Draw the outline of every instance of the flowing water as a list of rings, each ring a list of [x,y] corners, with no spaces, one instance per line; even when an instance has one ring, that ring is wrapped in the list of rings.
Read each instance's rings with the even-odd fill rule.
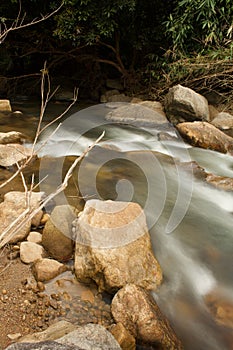
[[[162,310],[166,314],[183,343],[186,350],[200,350],[205,349],[222,350],[233,349],[233,264],[232,260],[233,244],[233,193],[217,189],[206,183],[201,176],[194,175],[190,162],[194,160],[208,172],[218,175],[233,177],[233,157],[214,152],[191,147],[181,141],[173,127],[168,124],[149,129],[142,126],[124,126],[105,121],[104,115],[111,110],[103,104],[84,109],[69,116],[55,134],[50,137],[45,147],[40,150],[40,156],[65,157],[71,155],[79,155],[105,130],[105,136],[101,141],[85,158],[74,175],[77,181],[79,190],[84,198],[96,198],[128,201],[132,200],[141,204],[145,211],[155,254],[162,267],[165,281],[154,296]],[[53,168],[41,171],[40,178],[49,175],[51,188],[59,184],[63,162],[59,157],[58,174]],[[51,132],[53,128],[49,128],[43,135],[38,148]],[[64,197],[64,203],[68,200]]]

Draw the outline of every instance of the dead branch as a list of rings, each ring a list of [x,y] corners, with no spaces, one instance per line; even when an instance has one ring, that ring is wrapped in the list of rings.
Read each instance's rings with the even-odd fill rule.
[[[42,13],[40,18],[35,18],[31,21],[25,24],[26,12],[21,16],[22,9],[21,8],[21,1],[19,1],[19,8],[17,17],[10,27],[8,29],[5,23],[1,24],[0,27],[0,45],[4,41],[9,33],[16,30],[23,29],[42,22],[53,16],[55,14],[61,9],[64,4],[63,0],[61,4],[61,5],[53,11],[51,13],[44,15],[42,15]],[[2,28],[3,25],[3,30]]]
[[[47,68],[46,69],[46,64],[45,62],[44,67],[41,71],[42,75],[41,86],[41,106],[39,119],[35,137],[34,140],[31,150],[31,154],[26,160],[15,172],[11,177],[1,184],[0,185],[0,189],[7,185],[9,183],[19,174],[25,169],[36,155],[35,147],[39,137],[43,131],[47,129],[50,126],[59,120],[69,111],[72,106],[76,103],[78,95],[78,90],[74,88],[74,94],[72,103],[70,103],[68,107],[56,118],[42,127],[42,123],[45,111],[48,104],[51,98],[57,90],[56,88],[55,91],[51,93],[50,86],[50,80]],[[47,81],[47,91],[45,94],[45,87]],[[43,143],[40,149],[45,145],[47,141]],[[55,132],[58,129],[56,128]]]
[[[30,220],[42,209],[44,208],[44,206],[56,196],[60,193],[65,190],[65,189],[68,185],[69,179],[71,178],[73,171],[79,162],[83,160],[83,159],[100,141],[104,136],[105,132],[104,130],[103,133],[98,137],[96,141],[89,146],[73,163],[70,167],[66,174],[62,183],[57,187],[56,191],[48,195],[42,202],[40,206],[32,211],[31,212],[30,207],[27,207],[16,220],[9,225],[6,230],[1,233],[0,237],[0,249],[9,242],[10,239]],[[7,238],[5,236],[8,234]]]

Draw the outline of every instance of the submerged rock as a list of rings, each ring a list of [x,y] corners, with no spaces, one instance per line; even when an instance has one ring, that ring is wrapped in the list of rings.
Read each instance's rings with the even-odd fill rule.
[[[146,289],[156,289],[162,280],[162,274],[160,266],[153,254],[150,238],[144,213],[139,205],[135,203],[107,201],[93,200],[88,200],[79,218],[75,220],[73,229],[76,241],[75,256],[75,273],[79,281],[83,282],[96,281],[100,291],[106,290],[111,293],[116,291],[128,283],[134,283]]]
[[[208,174],[206,178],[206,181],[212,185],[220,189],[228,191],[233,191],[233,178],[226,177],[214,175],[215,174]]]
[[[166,96],[164,101],[166,114],[168,119],[174,124],[186,121],[204,120],[209,121],[209,112],[208,103],[207,99],[203,96],[197,93],[191,89],[181,85],[177,85],[171,88]]]
[[[162,313],[153,298],[140,287],[133,284],[129,284],[119,290],[112,300],[111,309],[113,316],[116,322],[121,322],[124,326],[137,340],[157,346],[159,349],[174,350],[182,349],[181,343],[175,334],[168,321]]]
[[[230,152],[232,155],[233,151],[233,138],[227,135],[214,126],[206,122],[195,122],[191,123],[187,122],[188,123],[181,123],[176,126],[181,135],[189,142],[194,146],[200,147],[202,148],[209,149],[224,153]]]

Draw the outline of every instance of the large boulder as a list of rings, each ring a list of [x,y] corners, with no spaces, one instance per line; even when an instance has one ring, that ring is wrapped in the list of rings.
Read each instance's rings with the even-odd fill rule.
[[[153,254],[150,238],[144,213],[139,205],[135,203],[93,200],[92,200],[86,202],[84,210],[79,217],[73,224],[73,231],[76,239],[75,260],[75,273],[79,281],[86,282],[95,281],[101,291],[105,290],[111,293],[116,291],[128,283],[134,283],[139,285],[146,289],[156,289],[162,280],[162,274],[160,266]]]
[[[129,103],[114,109],[107,114],[105,118],[107,120],[115,123],[126,124],[137,126],[144,126],[153,127],[157,125],[169,123],[167,119],[163,112],[159,109],[154,108],[148,107],[148,104],[144,104],[140,103],[140,104]]]
[[[19,132],[15,131],[10,131],[10,132],[3,133],[5,132],[0,132],[0,144],[18,143],[19,144],[23,143],[28,137]]]
[[[121,350],[120,346],[111,333],[102,326],[97,324],[88,324],[83,326],[56,340],[58,342],[62,344],[73,345],[79,346],[85,350],[110,350],[108,349],[115,350]]]
[[[56,206],[53,210],[50,217],[46,223],[43,231],[42,240],[42,244],[46,250],[47,250],[51,257],[60,261],[67,261],[72,257],[74,248],[73,240],[71,238],[71,225],[76,216],[75,213],[75,208],[68,205],[63,205],[59,206]]]
[[[209,149],[224,153],[228,153],[233,154],[233,138],[227,135],[214,126],[206,122],[187,122],[185,123],[181,123],[176,126],[181,136],[194,146],[200,147],[202,148]]]
[[[29,148],[24,147],[23,145],[14,143],[9,143],[11,144],[0,144],[0,166],[5,167],[9,167],[17,163],[21,164],[22,163],[26,161],[32,154],[32,150]]]
[[[183,349],[181,343],[174,332],[165,316],[161,312],[157,304],[148,293],[138,286],[131,284],[127,285],[117,292],[112,301],[111,308],[112,314],[116,322],[121,322],[128,331],[140,342],[152,344],[160,349],[173,350]]]
[[[209,121],[209,112],[208,103],[207,99],[203,96],[197,93],[191,89],[181,85],[177,85],[171,88],[170,88],[168,93],[165,98],[164,103],[166,114],[168,119],[174,124],[186,121],[204,120]]]
[[[23,213],[27,209],[29,204],[29,212],[37,209],[40,205],[43,193],[41,192],[31,192],[27,201],[27,195],[23,192],[14,191],[6,193],[4,197],[4,201],[0,205],[0,231],[1,233],[8,229],[9,229],[7,233],[3,238],[2,245],[4,241],[7,243],[15,243],[24,240],[30,232],[31,225],[38,225],[43,214],[42,210],[38,211],[38,213],[31,219],[27,218],[29,214],[25,212],[25,216]],[[13,222],[18,219],[18,220],[14,225]],[[22,216],[20,219],[20,215]]]

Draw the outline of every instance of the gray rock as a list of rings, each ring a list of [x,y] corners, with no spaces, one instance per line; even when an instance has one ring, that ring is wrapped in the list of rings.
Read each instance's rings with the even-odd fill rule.
[[[197,93],[191,89],[180,85],[177,85],[171,88],[170,88],[168,93],[165,98],[164,102],[166,114],[168,119],[174,124],[185,121],[204,120],[209,121],[209,111],[208,102],[205,97]]]
[[[90,200],[86,202],[84,210],[79,217],[73,224],[73,230],[76,238],[75,261],[75,274],[79,281],[86,282],[95,281],[101,291],[105,290],[111,293],[116,291],[127,283],[135,283],[147,289],[155,289],[162,282],[162,273],[159,265],[153,254],[150,237],[146,223],[145,215],[140,206],[136,203],[110,201]]]
[[[103,326],[96,324],[88,324],[77,329],[57,340],[60,344],[74,345],[79,346],[86,350],[121,350],[121,348],[111,333],[106,330]]]
[[[233,136],[233,115],[229,113],[225,112],[219,112],[216,117],[212,120],[211,124],[218,128],[224,132],[227,132],[228,135]]]
[[[54,341],[43,341],[45,342],[33,343],[16,343],[11,345],[6,348],[6,350],[84,350],[83,348],[75,345],[71,345],[61,344]]]
[[[168,121],[165,116],[165,115],[158,111],[154,109],[148,108],[147,105],[129,103],[125,105],[115,109],[111,111],[106,115],[105,119],[115,123],[126,124],[137,126],[144,126],[153,127],[159,124],[164,124],[168,123]]]

